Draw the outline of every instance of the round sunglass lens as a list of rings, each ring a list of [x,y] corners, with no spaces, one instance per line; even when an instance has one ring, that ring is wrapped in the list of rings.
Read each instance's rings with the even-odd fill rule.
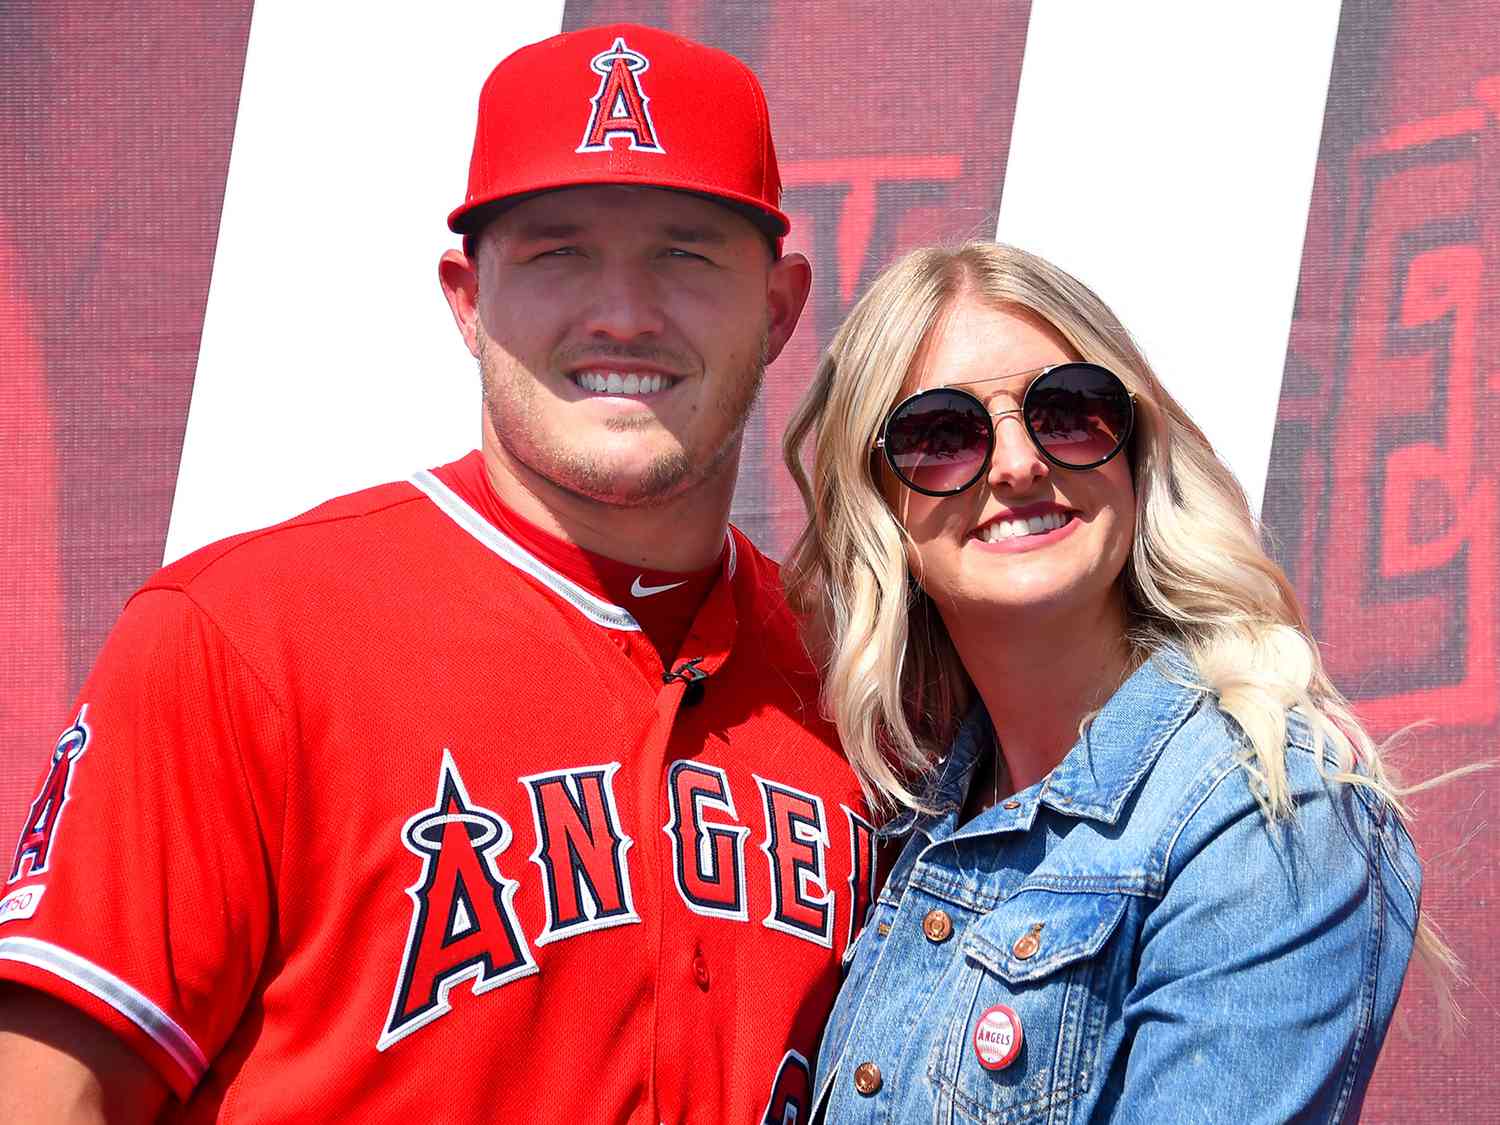
[[[958,491],[972,483],[982,472],[990,451],[992,432],[988,416],[978,402],[965,393],[938,389],[919,394],[898,408],[887,425],[885,447],[891,465],[904,482],[921,491],[940,493]]]
[[[1129,436],[1134,409],[1126,388],[1112,372],[1092,364],[1065,364],[1045,373],[1033,383],[1025,398],[1027,424],[1039,445],[1055,462],[1066,467],[1085,468],[1099,464],[1117,453]]]

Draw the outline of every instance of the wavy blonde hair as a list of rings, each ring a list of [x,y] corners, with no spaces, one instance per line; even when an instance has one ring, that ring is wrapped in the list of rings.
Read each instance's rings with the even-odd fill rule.
[[[1295,713],[1309,726],[1320,765],[1328,776],[1373,790],[1404,818],[1403,796],[1379,749],[1327,676],[1301,606],[1283,570],[1267,554],[1242,489],[1199,429],[1167,391],[1110,308],[1082,283],[1037,255],[990,242],[913,251],[886,270],[863,296],[837,331],[783,441],[786,462],[810,517],[783,568],[793,608],[818,626],[812,645],[824,665],[824,701],[871,803],[883,811],[921,806],[920,781],[948,746],[975,692],[932,600],[909,575],[905,533],[880,491],[872,450],[886,414],[906,390],[915,357],[947,309],[964,297],[995,306],[1021,306],[1048,321],[1083,359],[1112,369],[1136,396],[1136,420],[1129,455],[1136,493],[1136,534],[1121,578],[1129,620],[1129,641],[1137,661],[1165,643],[1181,647],[1195,665],[1203,686],[1244,733],[1244,751],[1240,757],[1258,801],[1269,820],[1289,817],[1294,811],[1285,764],[1288,715]],[[1416,940],[1448,1014],[1458,963],[1424,916]],[[811,480],[802,463],[802,450],[811,440]],[[1325,749],[1335,766],[1323,767]]]

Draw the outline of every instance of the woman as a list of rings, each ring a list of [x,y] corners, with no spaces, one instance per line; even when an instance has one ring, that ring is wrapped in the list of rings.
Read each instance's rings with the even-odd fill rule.
[[[915,251],[878,278],[838,332],[786,439],[787,458],[811,513],[786,572],[795,605],[827,628],[825,700],[871,797],[895,814],[881,836],[902,848],[858,942],[816,1066],[814,1096],[827,1121],[1330,1121],[1355,1119],[1415,943],[1441,964],[1447,952],[1419,919],[1420,871],[1394,785],[1374,746],[1325,675],[1291,586],[1262,549],[1242,491],[1099,298],[1049,262],[1001,245]],[[810,437],[811,482],[797,456]]]

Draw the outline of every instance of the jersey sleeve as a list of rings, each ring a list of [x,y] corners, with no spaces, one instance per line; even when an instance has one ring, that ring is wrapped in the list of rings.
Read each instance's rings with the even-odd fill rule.
[[[116,625],[45,763],[45,773],[8,863],[0,908],[0,976],[49,993],[106,1025],[150,1062],[179,1097],[186,1097],[238,1022],[261,970],[274,924],[273,878],[279,851],[284,722],[274,697],[207,615],[184,592],[149,588],[132,599]]]

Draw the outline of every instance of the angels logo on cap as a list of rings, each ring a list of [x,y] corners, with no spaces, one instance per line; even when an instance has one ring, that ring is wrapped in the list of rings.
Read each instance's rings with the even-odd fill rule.
[[[591,69],[601,75],[599,87],[591,100],[592,110],[582,142],[575,151],[579,153],[609,152],[615,138],[628,138],[630,150],[665,153],[658,141],[648,107],[650,100],[641,87],[639,76],[649,69],[650,62],[643,54],[628,47],[622,36],[618,36],[609,49],[594,56],[590,62]]]
[[[657,29],[627,22],[563,33],[518,49],[496,65],[482,87],[466,196],[448,216],[450,229],[473,235],[510,203],[539,192],[597,185],[621,185],[685,191],[726,202],[759,226],[779,252],[790,221],[780,207],[781,185],[765,95],[750,68],[730,53]]]

